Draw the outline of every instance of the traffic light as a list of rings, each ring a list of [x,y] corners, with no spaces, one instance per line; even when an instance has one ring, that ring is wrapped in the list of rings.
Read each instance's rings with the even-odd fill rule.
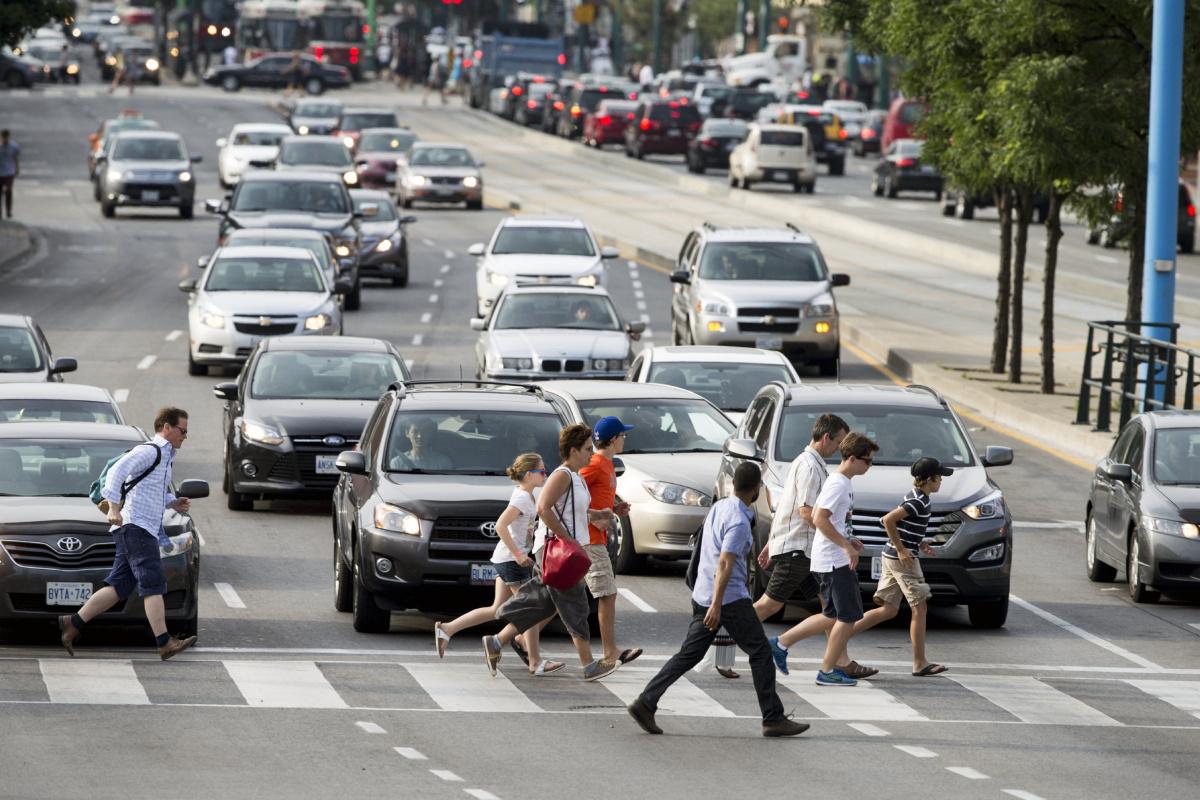
[[[784,32],[788,30],[790,23],[789,17],[781,15],[778,19],[778,25],[780,30]]]

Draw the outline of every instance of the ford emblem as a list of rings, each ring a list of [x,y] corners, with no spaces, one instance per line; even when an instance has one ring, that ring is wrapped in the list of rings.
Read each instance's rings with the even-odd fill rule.
[[[77,552],[82,549],[83,543],[78,537],[68,536],[58,540],[56,544],[59,550],[69,553]]]
[[[338,435],[329,435],[322,439],[323,444],[333,447],[334,446],[341,446],[345,445],[346,441],[345,437]]]
[[[498,538],[498,535],[495,522],[490,521],[480,525],[479,530],[484,537],[494,539]]]

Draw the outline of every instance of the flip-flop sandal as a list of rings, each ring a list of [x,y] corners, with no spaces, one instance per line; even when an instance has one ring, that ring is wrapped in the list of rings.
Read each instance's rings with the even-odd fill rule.
[[[484,636],[482,639],[485,661],[485,663],[492,677],[497,676],[497,667],[501,659],[502,653],[502,649],[494,636]]]
[[[441,627],[441,622],[435,622],[434,632],[435,644],[435,648],[439,658],[444,658],[445,650],[451,638]]]
[[[535,670],[531,670],[531,674],[536,677],[540,677],[551,674],[560,670],[566,666],[565,663],[547,660],[543,660],[536,668]]]
[[[949,667],[935,663],[930,663],[920,670],[921,671],[912,672],[912,675],[916,677],[925,677],[937,675],[947,671]]]
[[[643,652],[642,648],[633,648],[624,650],[617,659],[623,664],[627,664],[637,659]]]
[[[510,642],[510,646],[526,666],[530,666],[530,660],[528,651],[517,642],[515,638]]]

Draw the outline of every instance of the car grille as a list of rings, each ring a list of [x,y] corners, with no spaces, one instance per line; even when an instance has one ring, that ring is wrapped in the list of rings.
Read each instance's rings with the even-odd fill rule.
[[[96,543],[77,553],[62,553],[46,542],[26,540],[6,540],[0,542],[17,566],[56,569],[80,570],[85,569],[110,569],[115,557],[115,544],[110,541]]]
[[[582,372],[584,369],[585,361],[576,359],[563,361],[558,359],[546,359],[542,361],[542,371],[547,372]]]
[[[323,439],[330,435],[345,436],[342,434],[327,434],[316,436],[292,437],[295,454],[293,465],[299,475],[299,480],[308,488],[331,491],[338,482],[340,474],[317,474],[316,469],[316,455],[333,455],[352,449],[357,445],[358,438],[345,437],[344,444],[333,446],[324,444]]]
[[[881,511],[853,509],[852,522],[853,534],[867,544],[885,544],[889,541],[881,520],[891,509]],[[932,514],[927,529],[927,536],[944,541],[954,534],[965,519],[960,512],[955,511],[947,514]]]
[[[460,185],[462,180],[461,178],[451,177],[433,177],[429,179],[433,185],[452,186]]]
[[[739,331],[743,333],[768,333],[793,334],[798,330],[800,321],[802,317],[802,311],[794,307],[746,307],[738,309],[738,323]],[[770,322],[766,321],[767,317],[774,318]]]
[[[796,319],[801,317],[801,310],[795,307],[740,307],[738,310],[739,317],[752,317],[773,316],[785,319]]]
[[[430,558],[436,558],[462,560],[475,558],[484,559],[489,558],[499,539],[486,537],[480,530],[480,526],[496,520],[503,508],[497,505],[497,512],[495,516],[474,517],[438,517],[433,523],[429,549]]]
[[[136,197],[140,199],[146,191],[157,192],[159,200],[169,200],[179,196],[175,186],[171,184],[153,183],[138,183],[124,182],[121,187],[121,193],[129,197]]]
[[[292,333],[296,326],[296,322],[273,322],[267,325],[262,325],[257,322],[244,322],[235,320],[234,325],[236,330],[241,333],[259,335],[280,335]]]
[[[739,322],[739,330],[743,333],[769,333],[792,334],[796,332],[799,327],[798,323],[793,323],[789,324],[783,323],[770,324],[760,323],[751,323]]]
[[[176,179],[176,174],[169,171],[134,171],[132,180],[139,182],[153,183],[172,182]]]

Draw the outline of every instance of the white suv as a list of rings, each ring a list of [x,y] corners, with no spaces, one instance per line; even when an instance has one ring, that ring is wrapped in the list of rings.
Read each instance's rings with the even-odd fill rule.
[[[500,223],[488,244],[478,243],[471,246],[468,253],[479,257],[477,272],[477,316],[483,317],[488,314],[504,287],[514,282],[545,284],[565,283],[593,287],[607,285],[606,261],[618,257],[618,251],[611,247],[600,248],[589,228],[578,218],[557,217],[519,216],[505,219]]]

